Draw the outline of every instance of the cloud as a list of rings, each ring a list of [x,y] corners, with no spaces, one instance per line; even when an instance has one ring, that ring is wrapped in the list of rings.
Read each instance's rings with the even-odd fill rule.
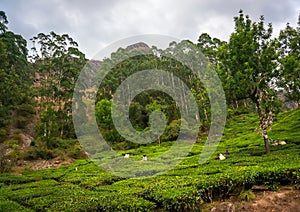
[[[233,19],[238,13],[239,9],[243,9],[246,14],[249,14],[252,20],[258,20],[260,15],[264,15],[267,22],[272,22],[276,33],[284,26],[286,22],[290,22],[295,26],[300,9],[300,3],[296,0],[264,0],[260,1],[254,0],[229,0],[225,1],[219,0],[188,0],[184,1],[176,0],[145,0],[141,1],[129,0],[124,1],[118,0],[107,1],[103,0],[80,0],[64,1],[58,0],[46,1],[30,0],[26,1],[18,0],[1,0],[0,4],[0,8],[6,12],[9,19],[9,26],[10,30],[23,35],[27,40],[40,32],[46,33],[53,31],[60,34],[67,33],[78,42],[81,50],[90,58],[107,45],[117,40],[127,37],[140,34],[163,34],[168,35],[182,39],[189,39],[195,42],[201,33],[206,32],[212,36],[227,40],[234,27]]]

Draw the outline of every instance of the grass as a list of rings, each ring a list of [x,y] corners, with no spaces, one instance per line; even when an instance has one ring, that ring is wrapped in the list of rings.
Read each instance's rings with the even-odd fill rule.
[[[19,176],[4,174],[0,175],[0,211],[92,211],[96,210],[113,211],[137,211],[170,210],[183,211],[200,210],[202,202],[210,202],[214,200],[228,198],[233,195],[242,196],[244,192],[250,190],[253,185],[265,185],[272,189],[279,185],[291,184],[300,185],[300,155],[300,109],[281,113],[277,116],[272,130],[268,136],[273,139],[286,141],[288,145],[280,146],[271,146],[271,152],[268,156],[264,154],[264,146],[262,137],[255,131],[258,126],[258,117],[254,114],[243,114],[232,118],[227,122],[225,132],[215,153],[223,153],[229,148],[230,154],[225,161],[214,160],[214,154],[205,164],[199,165],[199,157],[203,147],[204,138],[196,143],[185,158],[173,169],[161,175],[148,178],[135,178],[127,179],[113,175],[102,170],[89,160],[77,160],[73,164],[54,169],[48,169],[37,171],[27,171]],[[130,153],[133,160],[140,161],[143,154],[147,154],[148,158],[154,158],[170,148],[173,142],[164,142],[160,146],[156,145],[143,146],[132,150],[120,152],[120,154]]]

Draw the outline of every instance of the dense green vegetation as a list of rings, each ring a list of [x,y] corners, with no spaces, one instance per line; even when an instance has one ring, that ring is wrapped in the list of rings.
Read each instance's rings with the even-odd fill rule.
[[[187,211],[193,210],[200,210],[202,203],[237,196],[249,190],[255,185],[265,185],[271,190],[276,190],[281,185],[291,184],[299,188],[300,182],[300,166],[299,162],[300,142],[300,110],[295,110],[282,113],[278,115],[270,135],[274,139],[287,141],[287,145],[281,146],[271,146],[271,151],[269,155],[264,154],[264,146],[255,130],[258,122],[255,114],[236,113],[227,124],[222,141],[219,146],[217,152],[225,152],[227,147],[231,153],[225,161],[215,160],[213,156],[206,164],[199,165],[199,155],[202,149],[204,140],[199,140],[189,154],[175,169],[157,177],[124,179],[112,175],[99,169],[91,160],[77,160],[71,165],[55,169],[47,169],[39,171],[24,170],[22,175],[16,176],[4,174],[0,175],[0,207],[2,211],[14,211],[23,210],[34,211],[39,210],[60,211],[64,210],[79,211],[105,210],[110,211],[150,211],[155,209]],[[172,144],[164,143],[160,146],[155,145],[128,150],[136,160],[140,160],[145,152],[150,158],[165,151]]]
[[[181,211],[200,210],[202,203],[239,196],[244,199],[254,185],[264,185],[271,190],[276,190],[281,185],[293,185],[299,189],[300,185],[300,110],[287,110],[286,101],[293,101],[296,105],[300,100],[300,58],[300,15],[298,25],[295,29],[288,24],[278,37],[273,37],[271,24],[265,25],[263,15],[257,23],[253,21],[241,11],[234,19],[235,28],[228,41],[222,41],[205,33],[201,35],[196,43],[190,41],[174,42],[170,43],[168,48],[162,49],[144,44],[142,49],[121,48],[102,61],[93,61],[102,64],[81,83],[83,98],[80,97],[83,110],[74,113],[82,118],[84,135],[89,138],[88,93],[97,75],[102,76],[113,64],[114,66],[104,78],[100,87],[96,89],[95,116],[99,130],[109,145],[120,154],[130,154],[130,158],[140,164],[149,164],[147,172],[151,175],[166,169],[150,165],[149,161],[161,155],[172,147],[179,134],[181,124],[190,122],[189,117],[183,120],[181,112],[192,108],[179,84],[174,83],[174,77],[179,78],[191,91],[195,98],[199,112],[195,115],[200,121],[197,131],[197,140],[188,154],[175,168],[160,175],[149,178],[138,178],[146,175],[137,167],[122,167],[123,171],[129,168],[136,170],[127,178],[117,177],[99,168],[92,160],[88,159],[79,143],[72,120],[72,97],[76,81],[87,60],[75,41],[67,34],[59,35],[54,32],[48,34],[40,33],[31,39],[33,45],[29,52],[25,38],[8,30],[8,20],[4,12],[0,12],[0,174],[0,211],[93,211],[97,210],[114,211],[131,211],[174,210]],[[131,123],[138,132],[147,132],[151,127],[149,115],[154,111],[161,110],[166,116],[166,128],[162,135],[150,144],[138,144],[129,141],[118,132],[112,120],[111,106],[115,91],[126,78],[145,69],[156,69],[167,70],[169,77],[157,79],[162,85],[169,80],[180,97],[180,104],[163,92],[155,90],[148,90],[137,95],[131,101],[130,96],[123,101],[130,102],[129,115]],[[224,88],[227,104],[227,118],[226,129],[215,153],[223,153],[228,149],[230,153],[225,161],[215,160],[214,154],[203,164],[198,163],[207,138],[211,122],[211,104],[207,88],[198,76],[189,69],[188,65],[175,60],[173,55],[182,58],[190,56],[201,63],[204,70],[214,69],[218,74]],[[21,168],[16,165],[21,161],[48,160],[55,158],[62,162],[68,158],[77,159],[71,165],[35,171],[29,165]],[[271,146],[266,136],[278,141],[285,140],[287,145]],[[147,155],[148,161],[141,161],[143,155]],[[284,94],[284,99],[279,98],[280,93]],[[196,49],[187,48],[190,44]]]

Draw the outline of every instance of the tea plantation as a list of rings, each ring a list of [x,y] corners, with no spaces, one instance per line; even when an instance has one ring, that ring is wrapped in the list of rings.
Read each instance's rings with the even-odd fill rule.
[[[300,109],[281,113],[277,116],[269,137],[273,139],[286,141],[288,145],[278,146],[271,146],[271,151],[269,155],[264,154],[264,146],[262,138],[256,131],[258,124],[258,117],[254,114],[238,114],[232,117],[227,123],[225,131],[216,153],[224,153],[228,147],[230,153],[225,161],[214,160],[215,154],[203,165],[199,165],[199,158],[205,139],[199,140],[185,159],[172,170],[158,176],[146,178],[136,178],[124,179],[103,171],[90,160],[77,160],[73,164],[55,169],[47,169],[39,171],[32,171],[28,170],[19,176],[4,174],[0,175],[0,211],[141,211],[200,211],[202,203],[223,199],[239,195],[243,192],[250,190],[254,185],[264,185],[271,190],[275,190],[281,185],[293,185],[298,188],[300,184]],[[172,144],[167,142],[160,145],[152,145],[138,148],[127,152],[131,154],[132,159],[141,160],[143,154],[147,154],[149,159],[166,151]]]

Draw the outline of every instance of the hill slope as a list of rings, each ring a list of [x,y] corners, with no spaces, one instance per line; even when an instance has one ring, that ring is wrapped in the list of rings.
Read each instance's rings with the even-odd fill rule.
[[[36,210],[60,211],[67,210],[75,211],[90,210],[121,211],[119,210],[133,211],[172,210],[181,211],[200,210],[202,203],[209,202],[235,197],[243,199],[243,194],[256,186],[263,186],[270,190],[276,190],[282,185],[292,185],[299,188],[300,182],[300,165],[299,161],[300,143],[300,109],[279,114],[275,121],[273,129],[269,134],[270,138],[287,141],[287,145],[281,146],[271,146],[271,152],[268,156],[264,154],[264,146],[262,138],[255,130],[258,125],[258,117],[254,114],[243,114],[237,115],[228,121],[222,140],[216,152],[224,153],[227,147],[231,153],[225,161],[215,160],[213,155],[206,164],[199,165],[199,155],[202,149],[204,140],[197,142],[186,158],[172,170],[162,175],[149,178],[125,179],[115,176],[101,170],[90,160],[77,160],[73,164],[55,169],[47,169],[38,171],[24,170],[23,175],[17,176],[0,174],[0,209],[5,211]],[[141,160],[142,154],[147,154],[149,159],[164,152],[170,147],[171,143],[165,142],[161,146],[153,145],[128,151],[133,155],[132,159]],[[149,167],[154,170],[159,167]]]

